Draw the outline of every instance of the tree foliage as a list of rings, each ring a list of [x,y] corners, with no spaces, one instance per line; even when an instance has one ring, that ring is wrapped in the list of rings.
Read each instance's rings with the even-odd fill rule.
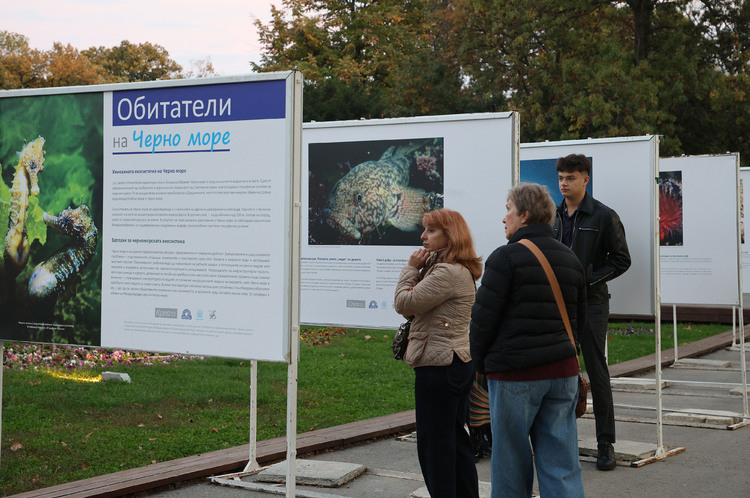
[[[167,51],[163,47],[149,43],[134,44],[126,41],[112,48],[94,47],[81,51],[71,46],[56,42],[50,51],[40,51],[29,47],[28,38],[20,34],[0,30],[0,89],[14,89],[82,85],[179,78],[183,76],[181,66],[171,59]],[[200,62],[195,76],[212,75],[214,71],[210,61]]]
[[[199,78],[217,76],[217,73],[213,65],[213,62],[209,56],[208,58],[202,59],[191,60],[191,65],[183,72],[184,78]]]
[[[148,43],[134,44],[124,39],[120,45],[111,48],[99,47],[93,47],[83,52],[93,63],[103,67],[110,80],[130,82],[141,81],[153,81],[161,79],[172,79],[178,76],[182,70],[181,66],[171,59],[166,49],[159,45]]]
[[[512,1],[508,0],[401,1],[393,0],[282,0],[281,7],[273,7],[269,24],[256,23],[265,55],[255,67],[259,72],[299,68],[306,77],[305,119],[342,119],[420,115],[459,112],[518,110],[521,115],[521,137],[523,142],[648,134],[660,134],[662,154],[734,152],[750,155],[747,120],[750,113],[750,1],[746,0],[572,0],[564,3],[551,0]]]
[[[305,78],[305,120],[317,120],[329,118],[348,119],[455,112],[465,109],[460,69],[453,58],[445,56],[449,47],[438,24],[443,20],[437,15],[451,3],[425,0],[282,0],[281,8],[272,6],[272,20],[267,24],[255,21],[264,50],[260,63],[252,65],[258,71],[301,69]]]
[[[300,69],[305,77],[304,120],[311,121],[514,110],[521,113],[521,138],[523,142],[648,134],[662,135],[661,150],[664,155],[735,152],[750,158],[750,0],[526,0],[280,0],[280,6],[272,6],[270,22],[255,21],[263,51],[260,62],[251,66],[258,72]],[[58,43],[48,52],[31,49],[23,35],[0,30],[0,88],[9,89],[215,75],[209,59],[184,73],[161,46],[126,42],[112,48],[96,47],[81,51]]]
[[[42,52],[29,48],[28,38],[22,35],[5,31],[0,31],[0,89],[14,89],[35,87],[38,80],[42,78],[44,63],[44,56]]]
[[[64,46],[60,43],[54,43],[53,49],[45,54],[45,62],[43,76],[44,86],[70,86],[107,83],[108,79],[105,74],[105,70],[69,44]]]

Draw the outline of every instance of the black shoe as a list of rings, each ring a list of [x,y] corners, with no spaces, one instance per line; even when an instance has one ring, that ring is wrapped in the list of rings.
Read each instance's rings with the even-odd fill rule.
[[[596,463],[596,468],[599,470],[613,470],[616,466],[616,462],[614,449],[612,443],[598,443],[598,455]]]

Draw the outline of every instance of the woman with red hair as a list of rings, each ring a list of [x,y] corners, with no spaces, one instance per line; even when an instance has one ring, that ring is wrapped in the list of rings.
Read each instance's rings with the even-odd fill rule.
[[[474,379],[474,368],[471,358],[468,332],[471,310],[475,296],[475,282],[481,275],[482,268],[481,259],[476,255],[469,227],[460,213],[447,209],[439,209],[425,214],[423,218],[424,231],[421,237],[423,248],[414,251],[401,272],[396,289],[394,306],[397,312],[406,317],[413,316],[406,353],[403,359],[414,369],[418,457],[427,488],[432,498],[478,497],[478,481],[471,440],[465,428],[469,395]]]

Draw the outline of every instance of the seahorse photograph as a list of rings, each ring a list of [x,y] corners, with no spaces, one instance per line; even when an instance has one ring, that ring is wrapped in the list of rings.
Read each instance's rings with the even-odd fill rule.
[[[422,219],[425,212],[443,207],[444,199],[444,142],[442,137],[433,138],[325,143],[310,144],[308,149],[309,167],[308,244],[313,245],[377,245],[408,246],[419,245]]]
[[[101,293],[102,261],[101,252],[103,148],[103,97],[101,93],[80,93],[5,97],[0,99],[0,163],[2,170],[0,185],[0,241],[2,252],[0,267],[0,340],[86,345],[99,345],[101,341]]]
[[[682,185],[682,171],[659,172],[659,184],[660,246],[683,246],[683,208]]]

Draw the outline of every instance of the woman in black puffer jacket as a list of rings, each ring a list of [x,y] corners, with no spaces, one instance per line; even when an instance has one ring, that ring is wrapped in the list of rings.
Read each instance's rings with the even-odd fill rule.
[[[578,453],[575,411],[578,385],[577,351],[568,336],[546,274],[537,259],[528,248],[517,242],[522,239],[533,241],[547,258],[558,280],[574,334],[584,329],[586,293],[583,270],[573,251],[554,239],[552,226],[556,207],[545,187],[535,184],[521,183],[509,191],[506,216],[503,220],[508,243],[495,250],[486,261],[485,270],[472,312],[470,332],[471,354],[478,371],[488,376],[492,433],[492,496],[531,496],[535,461],[541,496],[583,497],[583,487]]]

